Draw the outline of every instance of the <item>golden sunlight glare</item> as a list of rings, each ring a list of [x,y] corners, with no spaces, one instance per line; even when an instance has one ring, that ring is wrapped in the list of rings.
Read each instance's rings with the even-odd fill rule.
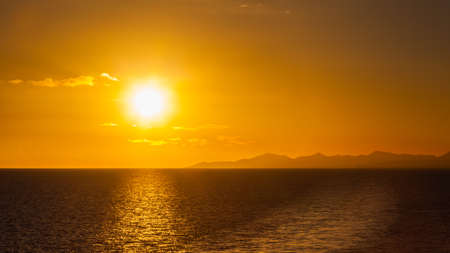
[[[154,88],[150,87],[144,87],[137,90],[133,97],[132,103],[135,111],[140,117],[145,118],[151,118],[159,115],[164,112],[166,102],[163,94],[159,91]]]
[[[171,107],[169,99],[169,94],[167,90],[163,88],[160,82],[153,80],[137,85],[133,87],[128,96],[128,105],[130,109],[132,115],[134,115],[135,119],[140,121],[142,123],[157,122],[161,122],[164,118],[168,116]]]

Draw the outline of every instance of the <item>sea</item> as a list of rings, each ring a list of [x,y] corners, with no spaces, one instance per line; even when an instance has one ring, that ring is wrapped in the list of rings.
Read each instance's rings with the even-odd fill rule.
[[[350,170],[242,169],[224,170],[165,169],[53,170],[0,170],[0,252],[313,252],[450,252],[450,170],[382,170]]]

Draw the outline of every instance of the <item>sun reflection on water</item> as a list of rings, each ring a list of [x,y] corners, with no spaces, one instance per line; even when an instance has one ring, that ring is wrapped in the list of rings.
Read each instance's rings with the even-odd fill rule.
[[[205,173],[156,171],[147,172],[137,171],[127,176],[114,192],[110,209],[113,216],[106,219],[99,243],[94,245],[94,250],[99,252],[112,251],[134,252],[233,251],[267,251],[304,249],[308,252],[321,252],[325,249],[341,250],[355,248],[361,243],[370,248],[370,239],[378,237],[395,218],[389,211],[393,207],[395,201],[389,191],[389,187],[373,184],[357,185],[358,192],[343,178],[329,182],[322,180],[321,186],[292,191],[276,182],[272,185],[261,178],[254,181],[240,177],[216,176]],[[267,190],[268,187],[276,187],[274,194]],[[282,181],[294,184],[282,177]],[[263,181],[269,185],[260,185]]]
[[[115,217],[109,223],[105,224],[103,237],[104,243],[96,246],[95,251],[106,251],[119,249],[125,252],[173,251],[180,250],[180,244],[178,241],[180,234],[173,226],[173,224],[184,222],[173,212],[173,188],[168,178],[161,173],[137,173],[129,177],[117,190],[112,205]]]

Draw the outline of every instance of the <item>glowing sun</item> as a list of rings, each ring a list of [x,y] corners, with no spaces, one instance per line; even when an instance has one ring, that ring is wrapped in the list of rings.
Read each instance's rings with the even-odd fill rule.
[[[163,113],[166,106],[166,99],[163,93],[152,87],[143,87],[137,90],[133,96],[132,100],[132,104],[133,108],[138,115],[143,118],[150,118],[161,115]]]
[[[164,89],[162,87],[158,82],[153,81],[146,84],[140,85],[136,85],[129,95],[128,103],[133,115],[142,122],[149,122],[160,121],[169,114],[170,108],[169,93]]]

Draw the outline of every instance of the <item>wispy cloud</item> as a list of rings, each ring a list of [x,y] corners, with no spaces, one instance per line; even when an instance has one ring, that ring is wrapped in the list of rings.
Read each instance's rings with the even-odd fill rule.
[[[106,127],[117,127],[118,125],[118,124],[110,122],[106,122],[108,123],[102,123],[101,126]]]
[[[139,138],[141,139],[128,139],[128,143],[138,144],[142,144],[151,146],[176,145],[180,147],[202,147],[208,145],[226,145],[224,146],[247,145],[253,143],[253,141],[246,140],[238,136],[227,136],[222,135],[210,138],[200,137],[173,137],[157,139]]]
[[[135,144],[145,144],[150,146],[154,146],[173,145],[178,145],[182,147],[205,146],[208,142],[208,140],[204,138],[187,138],[173,137],[169,137],[171,138],[155,139],[149,139],[145,138],[141,139],[128,139],[128,142]]]
[[[147,144],[151,146],[160,146],[168,144],[168,142],[164,140],[158,140],[140,139],[129,139],[128,142],[136,144]]]
[[[263,15],[267,16],[280,15],[287,15],[291,14],[291,10],[285,7],[288,7],[280,2],[274,1],[248,0],[244,2],[238,3],[231,1],[227,2],[223,1],[221,11],[227,13],[235,14],[240,15]],[[210,8],[215,8],[211,5],[209,5]],[[214,9],[217,10],[217,8]]]
[[[222,130],[230,128],[229,126],[221,124],[202,124],[204,125],[192,126],[172,126],[169,128],[175,132],[169,132],[167,137],[147,138],[129,139],[128,142],[136,144],[144,144],[154,146],[170,145],[187,148],[192,147],[201,147],[209,145],[243,145],[251,143],[237,136],[231,136],[221,135],[217,136],[218,133],[223,132]]]
[[[12,80],[9,80],[8,83],[16,85],[19,84],[23,83],[24,81],[20,79],[16,79]]]
[[[171,128],[176,131],[194,131],[198,129],[195,128],[188,127],[178,126],[172,126]]]
[[[46,87],[50,88],[61,87],[77,87],[84,86],[91,87],[95,85],[101,85],[108,86],[110,85],[109,81],[119,82],[119,79],[110,75],[106,73],[99,74],[101,78],[95,78],[94,76],[86,75],[82,75],[77,77],[73,77],[62,79],[55,79],[51,77],[46,78],[41,80],[27,80],[25,81],[21,79],[17,79],[9,80],[8,83],[16,85],[22,84],[26,84],[38,87]],[[101,79],[105,79],[106,77],[106,81]]]
[[[195,131],[211,129],[216,130],[226,129],[229,128],[229,127],[225,125],[215,124],[206,124],[204,125],[203,125],[195,127],[174,126],[170,127],[174,130],[177,131]]]
[[[34,86],[45,87],[67,87],[88,86],[94,86],[94,77],[90,76],[80,76],[78,77],[62,79],[59,80],[51,78],[47,78],[42,80],[34,81],[35,80],[29,81],[30,84]]]
[[[166,141],[162,140],[150,140],[149,143],[149,145],[154,146],[160,146],[168,144]]]
[[[114,77],[107,73],[101,73],[100,76],[104,77],[112,81],[118,82],[120,80],[116,77]]]
[[[186,141],[190,144],[191,144],[199,146],[203,146],[207,144],[208,141],[206,139],[202,138],[191,138]]]
[[[186,2],[192,2],[202,7],[201,9],[214,14],[222,13],[226,14],[243,15],[272,15],[288,15],[291,13],[288,7],[293,5],[291,4],[287,4],[286,1],[274,1],[252,0],[238,0],[240,1],[232,0],[223,0],[219,1],[207,0],[186,0]]]
[[[133,143],[148,143],[151,142],[147,139],[128,139],[128,142]]]

